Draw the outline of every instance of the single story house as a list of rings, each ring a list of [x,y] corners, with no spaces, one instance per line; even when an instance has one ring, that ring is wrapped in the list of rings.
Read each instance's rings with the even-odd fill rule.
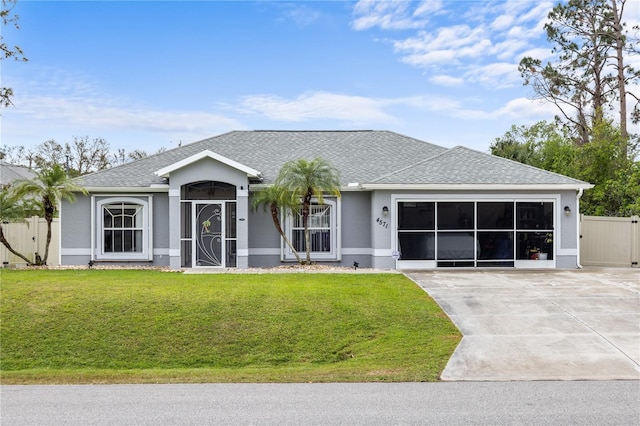
[[[579,268],[579,200],[588,183],[459,146],[449,149],[389,131],[233,131],[82,177],[76,181],[90,192],[73,203],[61,203],[61,265],[107,262],[168,266],[174,269],[211,267],[228,268],[268,267],[296,260],[277,232],[268,211],[251,209],[251,194],[272,184],[282,165],[289,160],[322,158],[332,163],[340,172],[342,197],[326,198],[324,205],[313,205],[310,219],[312,260],[333,265],[404,269],[452,267],[547,268]],[[286,233],[304,253],[301,218],[282,213],[282,222]]]

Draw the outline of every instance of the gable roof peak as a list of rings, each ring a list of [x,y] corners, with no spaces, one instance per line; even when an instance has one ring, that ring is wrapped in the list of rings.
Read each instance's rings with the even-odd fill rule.
[[[161,177],[167,177],[174,171],[206,158],[209,158],[246,173],[250,177],[260,177],[261,173],[254,169],[207,149],[157,170],[154,174]]]

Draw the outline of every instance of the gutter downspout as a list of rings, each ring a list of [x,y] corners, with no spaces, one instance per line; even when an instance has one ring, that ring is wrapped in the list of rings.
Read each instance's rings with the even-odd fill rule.
[[[576,203],[577,217],[576,225],[577,237],[577,256],[576,263],[578,269],[584,269],[580,262],[581,255],[580,250],[581,240],[580,242],[581,237],[580,232],[581,227],[580,224],[581,223],[580,216],[580,199],[584,192],[584,188],[579,188],[577,195]]]

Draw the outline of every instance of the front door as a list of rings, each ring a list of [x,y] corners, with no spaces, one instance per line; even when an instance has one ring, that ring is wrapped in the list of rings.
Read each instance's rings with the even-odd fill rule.
[[[195,220],[194,224],[195,246],[195,266],[212,267],[225,267],[223,242],[225,238],[223,234],[224,228],[224,203],[195,203]]]

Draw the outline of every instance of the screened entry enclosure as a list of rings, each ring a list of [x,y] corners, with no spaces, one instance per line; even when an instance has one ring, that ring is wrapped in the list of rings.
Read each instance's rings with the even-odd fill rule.
[[[236,191],[235,186],[220,182],[207,181],[184,185],[181,190],[181,267],[236,267],[237,260]]]
[[[397,206],[397,238],[400,261],[429,261],[439,267],[513,267],[522,261],[534,260],[538,261],[553,260],[554,250],[554,202],[490,201],[486,202],[466,201],[462,202],[438,201],[400,201]]]

